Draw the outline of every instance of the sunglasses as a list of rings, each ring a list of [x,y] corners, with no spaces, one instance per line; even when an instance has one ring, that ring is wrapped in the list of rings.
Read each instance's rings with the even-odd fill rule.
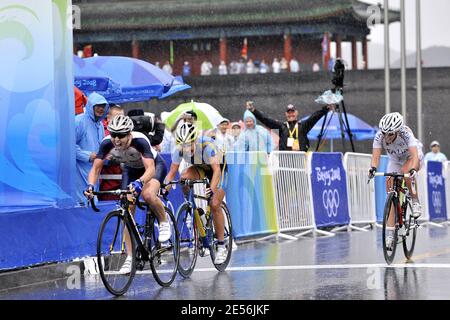
[[[121,139],[125,138],[128,134],[129,133],[115,133],[111,132],[110,134],[112,138],[117,138]]]
[[[384,136],[391,137],[395,135],[395,133],[383,133]]]

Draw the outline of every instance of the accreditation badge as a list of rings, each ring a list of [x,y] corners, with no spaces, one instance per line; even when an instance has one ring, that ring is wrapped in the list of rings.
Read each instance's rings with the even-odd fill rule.
[[[290,137],[287,139],[287,147],[291,147],[292,148],[294,144],[294,139]]]

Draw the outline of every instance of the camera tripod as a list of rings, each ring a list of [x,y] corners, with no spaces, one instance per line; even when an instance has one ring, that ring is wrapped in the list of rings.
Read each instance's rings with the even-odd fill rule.
[[[350,128],[346,111],[345,106],[344,99],[338,104],[335,104],[338,115],[340,127],[341,136],[343,145],[343,151],[346,152],[345,133],[347,133],[351,144],[351,148],[352,152],[355,152],[355,149],[353,141],[353,135]],[[332,81],[334,88],[330,90],[335,94],[337,90],[343,96],[344,78],[345,66],[341,58],[337,58],[334,68],[334,75]],[[321,130],[318,136],[318,140],[316,150],[317,152],[323,137],[326,133],[331,117],[326,125],[327,119],[328,113],[326,113],[322,125]]]
[[[355,149],[353,141],[353,134],[351,131],[349,124],[346,110],[344,101],[343,99],[340,103],[335,105],[336,107],[335,112],[337,112],[339,121],[341,136],[343,147],[343,151],[346,152],[346,147],[345,134],[347,133],[350,141],[351,147],[352,152],[355,152]],[[327,123],[328,112],[324,117],[322,124],[321,130],[318,136],[318,140],[316,148],[316,153],[320,146],[323,137],[326,136],[326,132],[331,119],[331,117]],[[335,93],[338,89],[342,93],[342,88],[336,88],[331,90]]]

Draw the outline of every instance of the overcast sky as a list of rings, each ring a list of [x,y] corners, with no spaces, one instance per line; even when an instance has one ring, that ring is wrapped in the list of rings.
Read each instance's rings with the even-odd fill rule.
[[[446,46],[450,47],[450,0],[421,0],[421,14],[422,36],[422,49],[432,46]],[[416,0],[405,0],[406,36],[406,47],[408,51],[415,51],[416,45]],[[392,24],[390,28],[390,45],[393,50],[400,51],[400,22]],[[372,42],[384,44],[384,26],[380,25],[372,28],[369,38]],[[389,0],[389,7],[392,9],[400,9],[400,0]],[[383,6],[384,0],[362,0],[363,2],[376,4],[380,2]]]

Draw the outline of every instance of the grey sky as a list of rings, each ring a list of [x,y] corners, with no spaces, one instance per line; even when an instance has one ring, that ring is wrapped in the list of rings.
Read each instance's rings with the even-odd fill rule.
[[[450,47],[450,0],[421,0],[422,46],[423,49],[433,46],[446,46]],[[407,51],[415,51],[416,45],[416,17],[415,0],[405,0],[406,34],[406,45]],[[400,51],[400,23],[393,23],[390,27],[390,45],[393,50]],[[384,44],[384,26],[371,27],[371,34],[369,38],[372,42]],[[389,5],[391,9],[400,9],[400,0],[390,0]],[[361,0],[367,3],[371,3],[376,4],[385,2],[381,0]]]

